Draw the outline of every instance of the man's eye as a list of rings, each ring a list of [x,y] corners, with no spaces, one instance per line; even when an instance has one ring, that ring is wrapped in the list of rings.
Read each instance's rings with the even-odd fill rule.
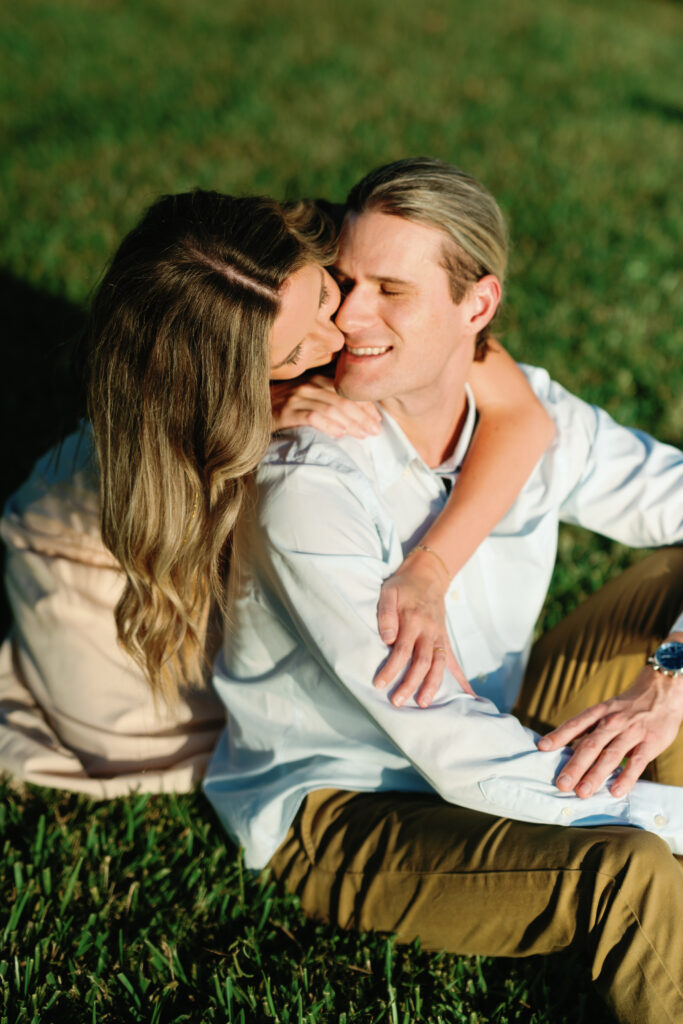
[[[381,285],[380,291],[383,295],[392,296],[397,296],[402,294],[401,290],[385,285]]]

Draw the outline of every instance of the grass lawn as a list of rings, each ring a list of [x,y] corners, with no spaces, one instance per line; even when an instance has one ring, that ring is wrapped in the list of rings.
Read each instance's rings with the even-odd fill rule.
[[[393,3],[388,0],[260,0],[193,0],[23,0],[0,13],[0,201],[2,344],[0,407],[4,427],[2,497],[11,492],[36,458],[78,414],[78,394],[69,372],[69,341],[82,321],[84,305],[112,248],[158,193],[199,185],[230,191],[343,198],[349,186],[370,167],[402,155],[428,153],[455,162],[482,179],[499,199],[510,224],[513,248],[501,338],[518,359],[544,364],[563,384],[620,418],[679,445],[683,431],[683,291],[680,272],[683,105],[679,85],[683,8],[673,0],[578,0]],[[294,900],[243,870],[203,797],[132,799],[97,805],[74,796],[4,787],[0,796],[0,929],[0,1023],[65,1022],[437,1022],[555,1024],[608,1021],[579,962],[562,957],[516,962],[428,955],[417,949],[400,949],[384,936],[350,934],[302,920]],[[543,623],[550,625],[635,557],[617,544],[566,529]]]

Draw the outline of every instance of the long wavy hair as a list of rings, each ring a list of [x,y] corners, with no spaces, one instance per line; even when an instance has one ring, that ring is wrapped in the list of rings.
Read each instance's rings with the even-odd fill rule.
[[[201,683],[207,671],[205,648],[211,606],[224,610],[224,586],[231,534],[245,496],[245,481],[264,453],[271,431],[269,388],[269,334],[280,307],[280,288],[291,274],[309,262],[329,263],[334,254],[333,229],[313,203],[285,205],[260,197],[239,198],[199,190],[159,199],[123,241],[94,296],[83,340],[88,411],[93,428],[100,472],[102,538],[125,572],[125,587],[115,611],[118,639],[143,670],[154,692],[173,704],[180,684]]]

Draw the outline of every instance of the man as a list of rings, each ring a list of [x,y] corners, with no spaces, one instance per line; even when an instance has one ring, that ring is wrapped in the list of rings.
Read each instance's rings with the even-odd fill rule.
[[[351,191],[338,264],[338,278],[344,298],[336,319],[347,340],[337,368],[337,387],[350,398],[379,401],[384,425],[377,438],[335,441],[305,429],[276,440],[259,471],[254,507],[237,538],[230,632],[216,666],[216,687],[228,710],[228,728],[209,771],[205,789],[230,833],[243,843],[249,866],[269,865],[301,898],[305,911],[349,926],[394,931],[406,942],[419,935],[425,948],[497,955],[524,955],[580,946],[590,958],[597,985],[621,1020],[639,1023],[683,1019],[683,874],[670,850],[683,855],[683,747],[677,737],[683,713],[682,551],[667,549],[624,574],[528,651],[554,563],[558,519],[581,523],[631,544],[653,546],[682,542],[683,456],[617,424],[551,382],[542,370],[528,369],[529,380],[555,420],[558,436],[513,507],[449,587],[446,603],[451,642],[477,697],[464,693],[448,672],[432,707],[396,706],[371,681],[388,656],[374,624],[381,582],[416,544],[442,508],[472,435],[477,414],[465,379],[497,308],[505,266],[504,230],[498,207],[481,185],[447,164],[410,159],[375,171]],[[571,720],[541,741],[518,718],[544,729]],[[635,780],[652,758],[660,785]],[[673,645],[658,650],[656,667],[645,660],[666,635]],[[561,745],[579,736],[574,753]]]

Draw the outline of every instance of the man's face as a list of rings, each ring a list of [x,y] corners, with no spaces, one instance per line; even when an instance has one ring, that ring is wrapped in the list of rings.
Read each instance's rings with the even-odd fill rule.
[[[473,359],[476,330],[469,327],[472,311],[468,296],[456,306],[450,294],[448,276],[441,263],[445,235],[437,229],[377,211],[349,215],[343,230],[336,273],[344,297],[335,321],[345,336],[345,345],[337,362],[336,383],[341,393],[355,400],[403,399],[421,392],[426,396],[439,391],[442,385],[459,388],[466,379]]]

